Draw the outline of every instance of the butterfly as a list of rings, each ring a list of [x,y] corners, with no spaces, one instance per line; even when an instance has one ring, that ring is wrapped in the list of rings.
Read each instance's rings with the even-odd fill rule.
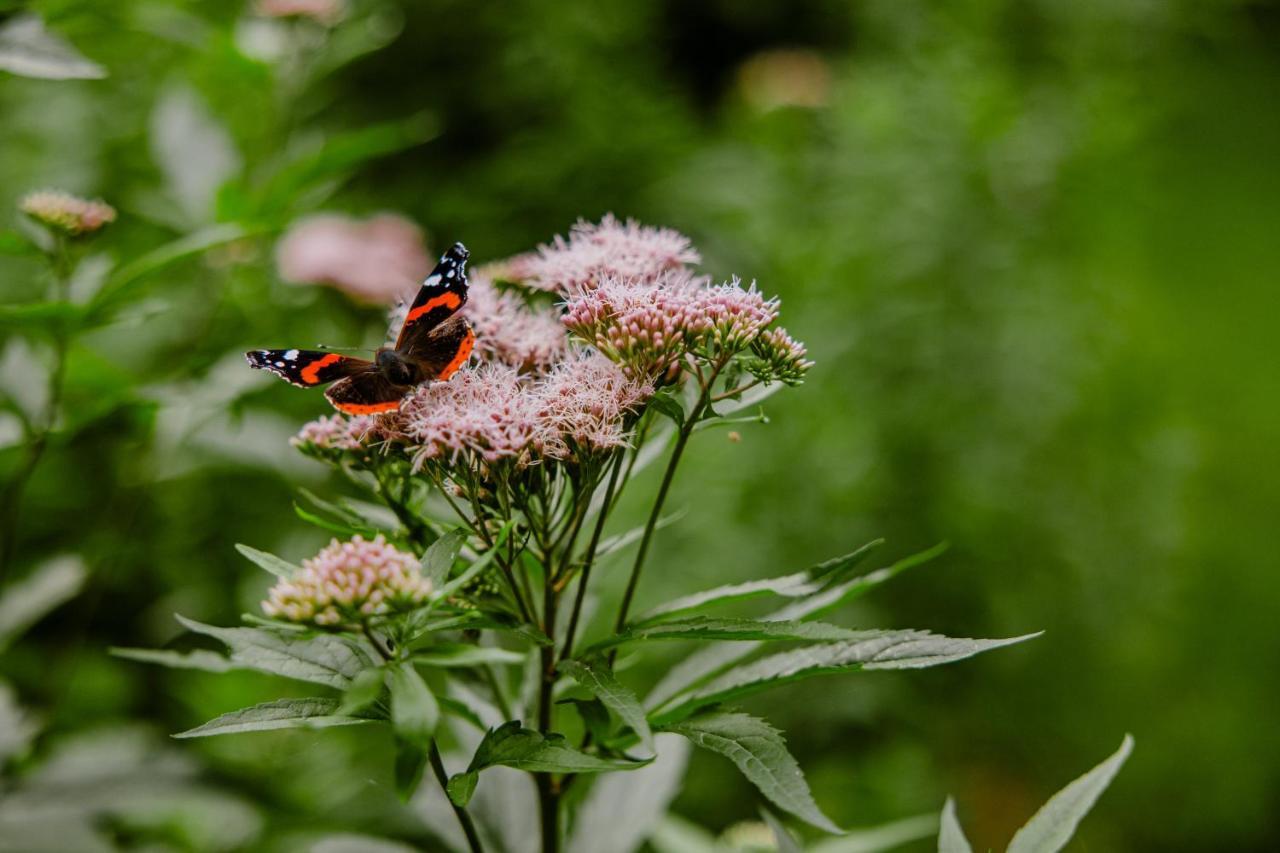
[[[313,387],[333,383],[324,394],[337,410],[351,414],[373,414],[398,410],[401,400],[418,384],[433,380],[446,380],[467,362],[475,345],[475,334],[468,321],[458,313],[467,300],[468,288],[465,267],[470,252],[460,243],[456,243],[442,257],[435,269],[427,276],[406,315],[394,346],[378,348],[372,361],[328,351],[293,349],[256,350],[245,353],[250,367],[267,370],[300,387]]]

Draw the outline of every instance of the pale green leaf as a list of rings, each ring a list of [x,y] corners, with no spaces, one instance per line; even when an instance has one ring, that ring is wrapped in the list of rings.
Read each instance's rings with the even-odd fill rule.
[[[496,647],[477,646],[466,644],[437,644],[413,655],[412,660],[416,663],[438,667],[468,667],[486,664],[510,665],[523,663],[525,656],[520,653]]]
[[[353,680],[344,693],[337,714],[349,716],[355,715],[363,711],[377,701],[382,692],[385,679],[385,672],[380,666],[361,671]]]
[[[806,853],[879,853],[897,848],[907,843],[936,835],[938,830],[938,819],[936,815],[926,814],[900,820],[869,828],[850,830],[838,838],[824,839],[808,847]]]
[[[812,622],[760,620],[697,616],[633,627],[621,634],[610,637],[593,647],[599,649],[632,642],[664,640],[787,641],[828,642],[862,639],[882,632],[858,631],[824,623]]]
[[[421,560],[421,569],[423,576],[431,582],[433,587],[437,588],[446,582],[453,565],[465,541],[465,534],[458,529],[444,534],[427,549]]]
[[[803,853],[799,844],[787,829],[772,812],[766,809],[761,809],[761,814],[766,824],[772,832],[776,843],[776,853]]]
[[[588,658],[584,660],[568,660],[561,662],[559,669],[570,676],[594,695],[641,739],[642,744],[651,755],[655,752],[652,733],[644,711],[634,693],[617,681],[611,668],[602,658]]]
[[[972,853],[972,849],[959,823],[955,810],[954,800],[949,797],[944,805],[941,817],[938,840],[938,853]]]
[[[19,14],[0,26],[0,69],[22,76],[55,80],[72,79],[100,79],[107,76],[106,70],[100,65],[86,58],[67,42],[47,30],[42,19],[34,14]]]
[[[1078,825],[1112,781],[1132,751],[1133,739],[1127,734],[1117,751],[1100,764],[1058,792],[1016,833],[1008,848],[1008,853],[1055,853],[1063,848],[1072,837]]]
[[[743,713],[715,712],[695,717],[668,727],[672,731],[682,735],[698,746],[718,753],[730,759],[767,799],[780,808],[814,826],[828,832],[839,833],[840,829],[823,814],[814,801],[801,769],[787,749],[781,733],[764,721]]]
[[[299,567],[270,553],[258,550],[243,544],[236,544],[235,548],[242,555],[263,569],[280,578],[288,580],[300,571]]]
[[[46,561],[27,576],[0,591],[0,651],[48,613],[77,594],[88,576],[83,562],[78,556],[62,556]]]
[[[242,668],[226,657],[213,651],[198,649],[187,652],[155,649],[112,647],[107,650],[115,657],[180,669],[192,669],[220,673]]]
[[[641,615],[632,622],[633,626],[659,621],[665,621],[711,607],[766,595],[791,598],[812,594],[823,586],[806,572],[799,572],[789,575],[722,586],[678,598],[658,606]]]
[[[499,531],[495,537],[493,546],[456,578],[438,588],[434,596],[436,600],[447,598],[462,589],[490,565],[504,543],[514,525],[514,521],[508,521]]]
[[[333,635],[322,634],[310,635],[291,634],[252,628],[218,628],[177,616],[178,621],[189,630],[218,639],[229,647],[232,662],[251,669],[344,690],[361,671],[374,665],[373,659],[363,647]]]
[[[371,720],[337,715],[338,702],[332,699],[318,698],[297,698],[277,700],[253,706],[219,716],[200,726],[175,735],[174,738],[190,738],[258,731],[298,728],[320,728],[368,723]]]
[[[408,743],[424,749],[432,742],[439,720],[440,712],[439,703],[411,663],[405,663],[388,666],[388,677],[391,699],[391,720],[397,736]]]

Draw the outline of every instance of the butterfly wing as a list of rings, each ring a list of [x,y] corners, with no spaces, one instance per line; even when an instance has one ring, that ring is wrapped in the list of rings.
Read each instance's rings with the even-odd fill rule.
[[[424,378],[445,381],[467,362],[474,347],[476,336],[469,322],[463,316],[454,316],[425,334],[411,341],[405,355],[415,362]]]
[[[245,354],[247,362],[254,368],[268,370],[294,385],[302,387],[316,387],[342,378],[375,371],[374,362],[333,352],[292,349],[286,349],[249,351]]]
[[[411,390],[413,386],[395,385],[378,372],[369,372],[341,379],[325,391],[325,396],[336,409],[347,414],[367,415],[395,411],[399,408],[401,399]]]
[[[442,257],[439,263],[427,277],[410,307],[398,336],[395,349],[404,351],[412,348],[414,341],[420,339],[454,315],[465,304],[467,297],[467,283],[465,267],[470,252],[460,243],[456,243]]]

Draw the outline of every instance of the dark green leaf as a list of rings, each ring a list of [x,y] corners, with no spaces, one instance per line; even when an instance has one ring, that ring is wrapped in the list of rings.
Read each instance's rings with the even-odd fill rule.
[[[389,665],[388,676],[391,699],[391,718],[396,734],[400,739],[425,749],[432,741],[439,721],[440,709],[437,700],[411,663]]]
[[[345,690],[360,672],[373,666],[374,661],[363,647],[334,635],[320,634],[313,635],[284,633],[254,628],[218,628],[177,616],[178,621],[189,630],[221,640],[229,647],[231,661],[245,667],[294,679]]]
[[[880,632],[856,631],[825,623],[722,618],[697,616],[689,618],[662,622],[629,628],[624,633],[605,639],[592,648],[599,649],[637,641],[672,640],[782,641],[826,642],[862,639]]]
[[[301,568],[267,552],[261,551],[243,544],[236,544],[235,548],[242,555],[263,569],[276,576],[283,579],[291,579]]]
[[[322,698],[279,699],[222,715],[196,728],[174,735],[175,738],[190,738],[247,732],[294,728],[320,728],[367,723],[371,720],[337,715],[338,703],[334,700]]]
[[[602,659],[593,657],[582,660],[568,660],[561,662],[559,669],[570,676],[594,695],[625,724],[633,730],[651,755],[655,752],[653,737],[644,711],[634,693],[618,682],[607,662]]]
[[[570,704],[574,706],[578,713],[586,730],[596,742],[604,742],[609,739],[611,722],[607,708],[600,700],[593,698],[588,700],[569,698],[557,704]]]
[[[764,796],[780,808],[816,827],[828,832],[839,833],[840,829],[823,814],[815,803],[799,766],[787,750],[781,733],[764,721],[743,713],[716,712],[698,716],[667,728],[682,735],[698,746],[718,753],[730,759]]]
[[[656,411],[671,419],[678,425],[683,425],[686,415],[682,404],[675,396],[668,391],[662,391],[650,398],[649,405]]]
[[[401,738],[396,738],[396,750],[394,766],[394,776],[397,793],[402,801],[407,803],[419,785],[428,760],[428,747],[407,741]]]
[[[730,670],[661,711],[655,723],[659,725],[683,719],[703,707],[718,704],[781,684],[817,675],[867,669],[893,669],[920,668],[958,661],[982,652],[1024,641],[1039,634],[1003,639],[964,639],[939,636],[924,632],[907,630],[900,631],[868,632],[863,639],[798,648],[765,657]]]
[[[474,793],[479,777],[478,772],[470,771],[458,774],[450,778],[447,784],[446,789],[449,798],[457,807],[465,808],[469,803]]]
[[[646,765],[648,761],[633,761],[618,759],[608,759],[582,752],[569,745],[564,735],[553,733],[545,735],[536,731],[523,728],[519,721],[510,721],[488,732],[478,747],[467,772],[477,772],[491,766],[502,765],[533,772],[560,773],[585,773],[633,769]]]

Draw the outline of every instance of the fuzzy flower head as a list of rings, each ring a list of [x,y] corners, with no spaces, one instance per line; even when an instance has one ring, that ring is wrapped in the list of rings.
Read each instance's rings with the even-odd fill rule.
[[[647,227],[632,220],[621,222],[608,214],[599,224],[580,222],[573,228],[568,239],[557,236],[551,244],[540,247],[536,255],[518,257],[511,262],[512,273],[532,286],[566,295],[592,289],[607,278],[638,280],[653,280],[664,273],[700,262],[700,256],[686,237],[671,229]]]
[[[701,334],[705,325],[698,307],[701,283],[683,271],[661,275],[656,283],[613,276],[604,277],[595,287],[577,290],[567,301],[563,322],[568,329],[620,365],[627,376],[636,379],[651,379],[663,375],[673,367],[685,351],[690,334]]]
[[[596,351],[582,351],[557,364],[554,370],[535,385],[533,390],[540,403],[540,417],[562,440],[564,447],[581,449],[590,452],[606,451],[626,445],[627,416],[637,411],[654,392],[651,382],[629,378],[621,368]]]
[[[496,287],[487,272],[481,268],[471,277],[468,301],[463,311],[477,333],[477,351],[481,359],[497,361],[525,371],[545,371],[566,353],[568,338],[556,311],[531,307],[519,294]]]
[[[806,358],[807,350],[804,344],[793,339],[784,328],[778,327],[764,331],[753,341],[752,350],[757,359],[748,363],[747,369],[757,378],[765,382],[778,381],[791,385],[801,384],[804,376],[815,363]]]
[[[268,599],[261,604],[267,616],[300,623],[328,626],[357,623],[370,617],[411,609],[425,603],[432,590],[431,582],[421,575],[417,558],[394,547],[380,534],[370,541],[358,536],[347,542],[334,540],[314,557],[304,562],[301,570],[295,577],[278,581],[270,590]]]
[[[358,451],[366,447],[372,441],[379,437],[379,421],[377,417],[365,415],[349,417],[339,414],[320,417],[306,424],[290,441],[291,445],[308,455],[321,458],[337,458],[347,452]]]
[[[20,209],[23,213],[46,226],[70,236],[82,236],[95,232],[116,219],[116,210],[101,200],[87,200],[61,191],[43,190],[28,194],[20,202]]]
[[[322,214],[302,219],[291,226],[277,246],[276,257],[279,275],[284,280],[296,283],[321,284],[332,286],[363,302],[389,304],[412,293],[423,276],[431,269],[432,261],[426,251],[422,230],[409,220],[394,214],[380,214],[364,221],[340,215]]]
[[[303,18],[312,20],[326,27],[332,27],[343,19],[347,10],[345,0],[258,0],[254,7],[255,13],[263,17],[280,18]]]
[[[766,299],[753,284],[746,288],[742,287],[740,280],[736,278],[719,285],[702,288],[699,292],[694,316],[690,320],[690,334],[698,338],[697,343],[713,352],[736,352],[749,345],[778,315],[778,300]]]

